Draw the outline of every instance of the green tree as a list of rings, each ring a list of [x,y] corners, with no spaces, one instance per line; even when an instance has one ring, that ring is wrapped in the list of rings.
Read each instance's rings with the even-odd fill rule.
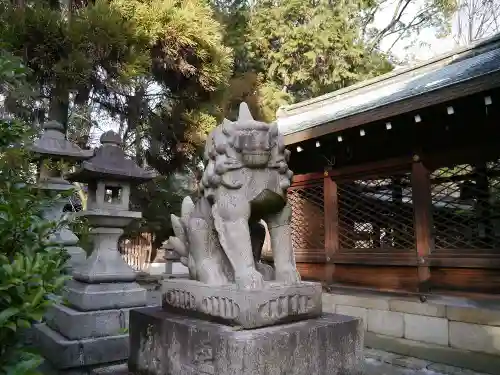
[[[23,123],[14,119],[0,119],[0,375],[23,375],[34,374],[35,369],[43,359],[24,346],[23,330],[30,327],[33,323],[41,321],[43,315],[52,302],[48,298],[50,294],[57,293],[63,285],[65,278],[62,274],[67,257],[65,250],[50,243],[49,237],[62,223],[46,221],[42,215],[43,210],[52,202],[53,197],[43,195],[33,184],[33,170],[29,162],[30,158],[25,146],[30,142],[31,129]],[[17,60],[1,52],[0,63],[0,85],[10,85],[15,89],[23,80],[24,70]]]
[[[423,29],[434,29],[439,36],[449,34],[452,16],[457,8],[457,0],[373,0],[333,1],[321,0],[314,1],[222,0],[211,0],[218,18],[226,27],[225,42],[234,49],[235,65],[229,98],[233,98],[232,93],[241,94],[250,101],[259,117],[271,121],[274,117],[273,109],[291,101],[303,100],[391,70],[390,62],[400,63],[405,56],[396,57],[391,53],[396,45],[410,46],[426,42],[418,37]],[[234,100],[227,100],[226,105],[230,116],[234,111]]]
[[[180,189],[175,182],[176,173],[196,170],[202,145],[207,132],[215,126],[221,115],[218,99],[224,92],[232,70],[232,52],[224,44],[221,24],[214,18],[212,8],[204,1],[195,0],[183,1],[167,1],[163,0],[137,1],[122,0],[113,2],[126,18],[134,20],[138,35],[149,40],[151,59],[150,76],[136,81],[136,87],[121,101],[128,104],[120,109],[119,115],[123,128],[124,139],[140,165],[148,164],[164,176],[135,190],[132,201],[143,210],[145,220],[143,228],[156,232],[155,241],[156,247],[170,235],[170,213],[178,212],[179,195],[186,189]]]
[[[389,71],[391,66],[382,54],[369,50],[367,45],[360,35],[362,12],[370,4],[354,1],[349,2],[320,0],[314,2],[295,0],[280,1],[260,0],[252,2],[237,0],[220,0],[212,2],[219,20],[226,26],[225,42],[234,49],[235,61],[233,74],[227,96],[223,105],[226,114],[231,118],[240,99],[247,100],[258,118],[269,121],[274,119],[276,111],[281,105],[310,98],[346,86],[363,79]]]
[[[75,122],[75,129],[82,125],[87,128],[93,121],[79,121],[74,114],[82,114],[89,106],[92,111],[104,110],[114,119],[123,123],[123,134],[135,139],[134,144],[140,145],[140,135],[147,129],[150,116],[169,115],[173,126],[185,125],[187,119],[225,85],[229,77],[232,62],[231,51],[224,46],[219,23],[214,20],[211,8],[202,0],[172,1],[168,0],[112,1],[98,0],[94,2],[62,2],[46,1],[0,2],[0,43],[7,50],[20,57],[31,70],[30,83],[39,90],[40,122],[50,118],[66,124],[69,118]],[[136,128],[141,130],[135,138]],[[171,109],[181,105],[182,109]]]
[[[205,134],[221,115],[221,109],[212,103],[223,91],[231,74],[232,64],[232,51],[224,45],[221,25],[214,19],[211,7],[203,0],[174,1],[170,0],[124,0],[85,2],[33,1],[28,0],[20,2],[0,1],[0,44],[22,60],[30,70],[28,81],[38,94],[24,113],[37,113],[39,123],[52,118],[66,124],[70,138],[85,147],[91,128],[96,126],[96,113],[120,124],[120,132],[129,153],[141,165],[147,164],[167,176],[189,164],[203,141]],[[9,112],[15,113],[23,103],[16,100],[7,100]],[[143,203],[142,208],[147,210],[150,205],[138,197],[137,202]],[[7,96],[15,99],[15,90],[11,90]],[[32,117],[27,121],[37,120]]]
[[[266,78],[293,95],[295,100],[303,100],[342,88],[353,83],[390,70],[390,65],[380,58],[378,64],[374,64],[374,53],[368,52],[359,36],[359,25],[357,21],[360,7],[354,2],[333,2],[325,0],[310,2],[291,0],[277,2],[265,0],[259,2],[249,23],[249,28],[254,31],[249,38],[248,47],[251,55],[256,57],[257,69],[264,72]]]
[[[66,2],[44,1],[2,2],[0,13],[0,29],[1,43],[5,49],[22,58],[24,63],[30,69],[29,82],[39,91],[40,120],[44,121],[47,117],[67,125],[69,109],[74,105],[84,104],[88,101],[91,93],[107,93],[109,88],[144,73],[147,68],[148,59],[147,40],[138,39],[133,23],[123,18],[122,14],[106,1],[98,0],[86,6],[78,6],[70,2],[73,6],[67,8]]]
[[[492,35],[500,32],[500,2],[493,0],[473,1],[475,0],[459,0],[458,9],[455,15],[456,24],[456,28],[453,32],[455,42],[459,45],[466,45],[475,41]]]

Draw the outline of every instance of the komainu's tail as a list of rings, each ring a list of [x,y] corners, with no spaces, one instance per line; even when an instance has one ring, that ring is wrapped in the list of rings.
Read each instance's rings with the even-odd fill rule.
[[[189,268],[191,268],[190,260],[188,236],[187,232],[188,230],[188,221],[195,207],[193,202],[189,196],[188,196],[183,199],[181,210],[181,217],[171,214],[171,221],[173,229],[175,236],[171,236],[169,239],[169,242],[172,246],[174,251],[180,256],[180,260],[182,264]]]

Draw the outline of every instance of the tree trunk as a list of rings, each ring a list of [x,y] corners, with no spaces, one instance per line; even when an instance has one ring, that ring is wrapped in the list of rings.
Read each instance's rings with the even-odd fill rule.
[[[69,101],[69,93],[67,89],[56,83],[56,86],[52,89],[49,110],[49,120],[58,121],[63,125],[66,131],[68,121]]]
[[[128,114],[127,118],[128,126],[129,130],[135,132],[135,140],[134,142],[136,161],[137,164],[142,167],[144,164],[144,154],[142,146],[142,134],[143,108],[143,102],[145,93],[145,89],[142,85],[138,84],[135,89],[135,93],[128,98]]]

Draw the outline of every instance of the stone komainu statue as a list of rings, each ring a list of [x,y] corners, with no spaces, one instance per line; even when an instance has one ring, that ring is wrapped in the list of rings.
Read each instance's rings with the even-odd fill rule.
[[[294,284],[300,282],[295,263],[290,232],[291,209],[286,200],[286,190],[290,185],[293,174],[287,164],[290,154],[285,148],[283,137],[278,130],[277,124],[267,124],[253,119],[246,103],[241,103],[238,120],[234,122],[225,120],[209,134],[205,149],[205,168],[201,183],[201,196],[194,204],[188,196],[183,200],[181,217],[171,216],[175,236],[168,239],[174,249],[181,257],[181,262],[189,268],[191,278],[207,284],[218,285],[235,282],[238,287],[246,289],[261,289],[264,285],[263,272],[258,272],[264,265],[258,263],[265,236],[265,229],[259,220],[264,220],[268,226],[274,259],[276,281],[287,284]]]

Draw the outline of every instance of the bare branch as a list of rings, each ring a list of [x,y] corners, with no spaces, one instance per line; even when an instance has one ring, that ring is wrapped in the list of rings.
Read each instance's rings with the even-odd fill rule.
[[[390,53],[391,51],[397,43],[405,34],[404,32],[401,32],[395,40],[387,50],[386,53]],[[413,28],[419,28],[417,27],[425,22],[425,19],[421,19],[420,21],[414,24],[412,24],[410,23],[405,29],[408,31],[412,29]],[[412,21],[412,22],[416,20],[418,18],[414,18]]]
[[[386,33],[385,37],[395,34],[399,33],[404,34],[411,31],[411,30],[416,28],[421,25],[425,22],[428,21],[428,18],[422,18],[420,17],[431,10],[431,8],[426,8],[413,17],[413,19],[407,25],[403,25],[403,26],[390,32]],[[414,22],[418,19],[421,19],[417,22]]]
[[[412,1],[410,0],[399,0],[391,20],[387,25],[387,26],[382,29],[372,41],[370,44],[369,50],[373,50],[380,42],[384,38],[388,32],[392,30],[395,25],[400,21],[406,9]]]
[[[460,0],[459,9],[456,16],[456,30],[454,33],[454,39],[457,44],[468,44],[476,40],[489,36],[500,31],[500,24],[499,20],[500,12],[500,2],[496,1],[478,0]]]

